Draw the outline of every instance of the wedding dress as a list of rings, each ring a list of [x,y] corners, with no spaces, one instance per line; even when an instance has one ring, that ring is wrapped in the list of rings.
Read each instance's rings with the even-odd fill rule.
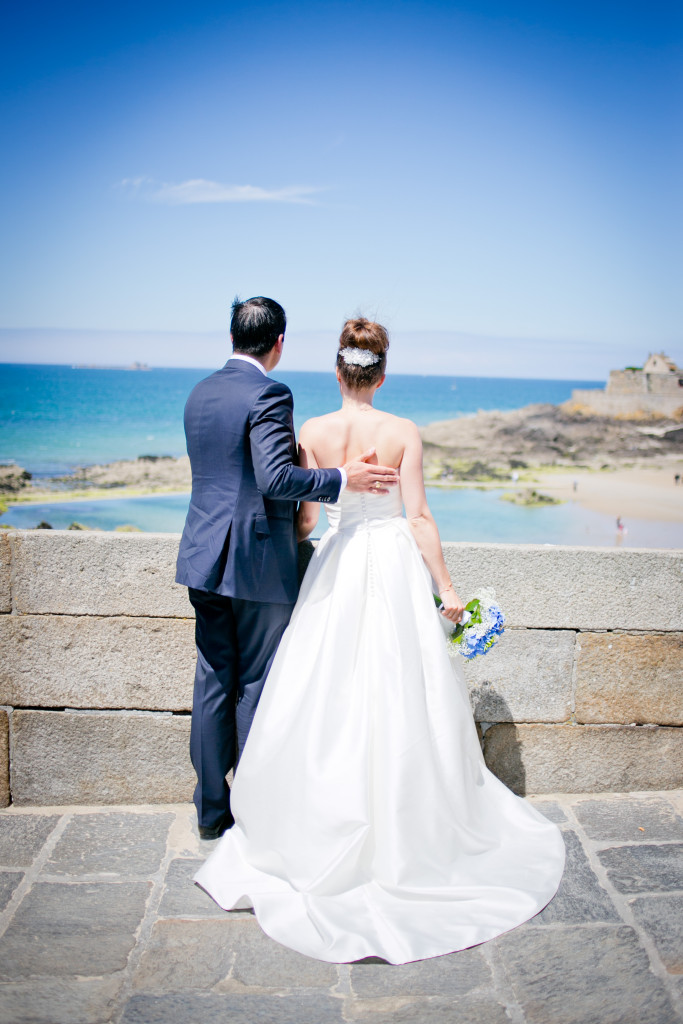
[[[373,955],[395,964],[436,956],[481,943],[528,920],[545,906],[557,890],[564,866],[564,845],[558,828],[504,785],[485,767],[461,669],[452,665],[433,599],[430,577],[402,511],[400,491],[396,487],[387,495],[342,494],[341,501],[326,507],[330,527],[319,542],[303,582],[300,596],[268,677],[232,789],[232,808],[236,821],[194,878],[225,910],[252,907],[263,930],[274,939],[308,956],[331,962],[347,962]]]

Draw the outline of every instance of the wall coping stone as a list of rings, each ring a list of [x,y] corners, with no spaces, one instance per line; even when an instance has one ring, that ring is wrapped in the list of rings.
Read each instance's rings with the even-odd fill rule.
[[[591,630],[634,629],[653,631],[683,630],[683,550],[590,548],[574,546],[524,545],[448,542],[442,548],[458,592],[465,598],[483,587],[493,587],[506,614],[508,627]],[[20,614],[119,615],[192,618],[193,613],[184,587],[174,583],[175,561],[179,539],[177,534],[126,534],[68,531],[12,531],[9,540],[12,556],[12,596],[14,611]]]

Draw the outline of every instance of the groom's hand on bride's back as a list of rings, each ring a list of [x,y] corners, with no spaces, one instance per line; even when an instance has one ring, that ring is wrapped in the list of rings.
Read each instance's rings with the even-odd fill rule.
[[[347,478],[347,489],[354,492],[388,493],[391,486],[395,486],[399,480],[398,470],[394,468],[371,464],[367,461],[375,455],[375,449],[371,448],[355,459],[345,464],[344,468]]]

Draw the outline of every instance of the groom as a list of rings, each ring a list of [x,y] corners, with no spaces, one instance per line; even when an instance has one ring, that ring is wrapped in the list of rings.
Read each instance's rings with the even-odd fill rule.
[[[366,463],[373,450],[339,469],[304,469],[297,467],[291,390],[266,375],[281,361],[286,324],[285,310],[272,299],[257,297],[233,304],[231,324],[233,355],[222,369],[198,383],[185,406],[184,424],[192,472],[192,495],[178,555],[176,581],[187,586],[196,615],[197,660],[191,726],[190,755],[198,780],[194,796],[201,838],[215,838],[233,823],[226,775],[242,752],[267,673],[297,597],[297,550],[294,519],[297,501],[336,501],[345,486],[351,491],[381,491],[398,481],[396,470]]]

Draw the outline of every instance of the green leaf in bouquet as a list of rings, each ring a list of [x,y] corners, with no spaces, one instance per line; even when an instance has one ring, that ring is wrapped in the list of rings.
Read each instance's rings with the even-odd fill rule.
[[[482,624],[481,604],[480,599],[474,598],[465,606],[466,610],[470,612],[472,616],[468,625]]]

